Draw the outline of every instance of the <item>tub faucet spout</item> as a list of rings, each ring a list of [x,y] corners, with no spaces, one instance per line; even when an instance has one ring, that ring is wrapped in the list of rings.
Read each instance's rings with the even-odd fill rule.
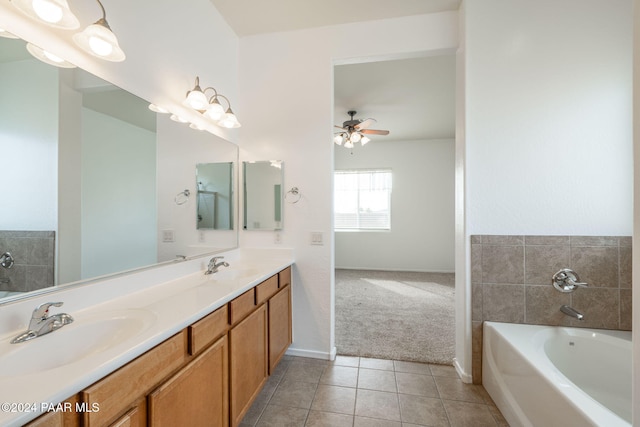
[[[560,309],[561,312],[565,314],[578,320],[582,321],[584,317],[584,315],[578,311],[567,305],[562,305]]]

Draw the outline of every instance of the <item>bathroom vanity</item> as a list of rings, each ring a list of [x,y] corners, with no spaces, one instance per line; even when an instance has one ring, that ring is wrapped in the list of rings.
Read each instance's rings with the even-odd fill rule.
[[[55,360],[59,352],[54,346],[64,346],[69,337],[83,339],[83,325],[96,325],[97,330],[121,335],[122,340],[112,341],[106,335],[103,347],[87,347],[69,360],[60,359],[60,366],[35,367],[34,373],[25,368],[25,375],[0,375],[0,401],[15,403],[15,412],[3,410],[0,414],[0,425],[59,426],[89,426],[200,425],[237,426],[292,341],[291,314],[291,258],[286,256],[266,259],[259,256],[243,257],[236,252],[227,257],[231,266],[207,277],[201,271],[144,289],[77,313],[74,323],[46,335],[8,348],[3,338],[0,359],[12,356],[12,352],[26,351],[24,363],[28,363],[31,350],[45,357],[50,349]],[[114,330],[106,329],[101,326],[112,322],[120,326]],[[130,336],[125,333],[132,325],[141,325]],[[76,313],[65,305],[62,309],[72,315]],[[56,294],[53,298],[64,300],[64,296]],[[33,387],[42,382],[42,388]]]

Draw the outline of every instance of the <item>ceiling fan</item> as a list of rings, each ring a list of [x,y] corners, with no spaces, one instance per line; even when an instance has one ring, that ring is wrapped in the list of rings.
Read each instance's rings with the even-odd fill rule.
[[[371,140],[365,135],[389,135],[389,130],[383,130],[369,129],[368,127],[375,123],[377,121],[373,118],[361,119],[354,119],[354,116],[358,113],[354,110],[351,110],[346,113],[352,118],[344,122],[342,126],[334,126],[342,131],[337,132],[334,138],[334,142],[338,145],[342,145],[344,142],[344,147],[349,148],[353,148],[355,143],[360,142],[363,146]]]

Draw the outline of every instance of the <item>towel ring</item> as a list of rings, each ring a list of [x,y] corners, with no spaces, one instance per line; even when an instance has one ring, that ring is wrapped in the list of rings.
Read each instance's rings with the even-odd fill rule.
[[[175,203],[178,205],[182,205],[186,203],[189,199],[190,194],[190,190],[186,189],[185,190],[177,194],[174,198]]]
[[[301,198],[301,193],[300,193],[298,188],[297,187],[293,187],[285,193],[285,200],[289,203],[294,204],[298,202]]]

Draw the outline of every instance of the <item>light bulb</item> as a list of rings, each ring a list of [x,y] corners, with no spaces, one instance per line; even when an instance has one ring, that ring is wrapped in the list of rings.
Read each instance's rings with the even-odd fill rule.
[[[96,54],[100,56],[106,56],[110,55],[113,51],[113,46],[109,43],[101,38],[96,36],[90,36],[88,40],[89,45],[92,51]]]
[[[218,102],[217,98],[214,97],[212,101],[209,104],[207,110],[204,114],[211,119],[215,121],[222,119],[225,112],[224,107]]]
[[[33,0],[32,5],[34,11],[39,18],[46,22],[54,24],[60,22],[63,16],[63,11],[61,6],[48,0]]]
[[[361,140],[362,136],[360,133],[356,132],[353,132],[349,138],[350,142],[355,143],[359,142]]]

